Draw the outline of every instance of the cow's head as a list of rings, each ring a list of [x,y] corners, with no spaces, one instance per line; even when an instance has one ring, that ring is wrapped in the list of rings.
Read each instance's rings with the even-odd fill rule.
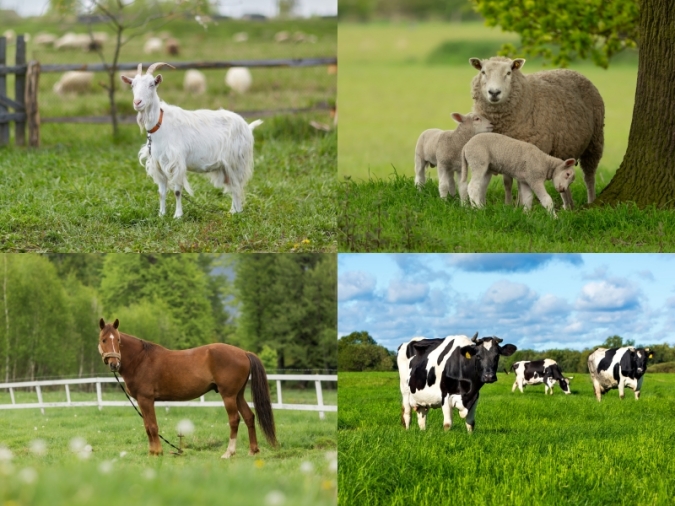
[[[571,394],[570,387],[570,380],[574,378],[572,377],[568,377],[570,378],[564,378],[559,380],[558,382],[560,386],[560,387],[565,394]]]
[[[653,358],[653,352],[648,348],[629,348],[622,358],[620,363],[622,372],[624,375],[632,378],[639,378],[646,372],[648,359]]]
[[[498,367],[500,356],[511,356],[517,349],[516,345],[508,344],[501,346],[500,343],[504,340],[497,337],[486,337],[478,339],[477,334],[472,338],[474,345],[465,347],[466,348],[472,348],[476,351],[473,355],[476,361],[476,368],[482,383],[492,383],[498,380],[496,374]],[[464,347],[461,352],[464,353]]]

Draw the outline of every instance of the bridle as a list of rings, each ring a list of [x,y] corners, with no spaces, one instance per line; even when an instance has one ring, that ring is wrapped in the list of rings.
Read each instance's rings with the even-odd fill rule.
[[[111,341],[113,349],[113,351],[111,352],[101,353],[102,358],[103,362],[107,365],[107,359],[111,358],[115,358],[119,361],[120,367],[121,365],[121,353],[119,353],[114,351],[114,338],[111,333]],[[120,352],[121,352],[121,337],[120,339]]]

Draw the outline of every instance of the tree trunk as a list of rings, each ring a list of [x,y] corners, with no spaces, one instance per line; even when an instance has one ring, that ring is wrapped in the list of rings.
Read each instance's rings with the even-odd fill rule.
[[[613,179],[597,198],[596,203],[613,205],[621,202],[634,202],[640,207],[655,205],[660,208],[675,208],[675,87],[672,82],[675,71],[675,11],[671,0],[643,0],[640,5],[639,35],[639,58],[638,75],[634,109],[626,154]]]

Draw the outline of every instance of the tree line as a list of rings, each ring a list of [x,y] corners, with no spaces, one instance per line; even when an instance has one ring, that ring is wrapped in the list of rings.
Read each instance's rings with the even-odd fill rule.
[[[2,254],[0,260],[0,381],[107,374],[97,349],[99,318],[119,319],[121,331],[172,349],[183,349],[215,342],[226,342],[259,354],[268,369],[333,370],[338,366],[334,335],[336,324],[336,255],[311,254],[295,255],[121,254]]]
[[[386,371],[397,370],[396,357],[397,353],[380,345],[365,331],[360,331],[341,337],[338,342],[338,371]],[[511,365],[517,361],[530,360],[553,359],[559,364],[564,373],[588,373],[587,365],[588,357],[597,347],[614,348],[625,346],[636,346],[634,340],[624,339],[620,336],[615,335],[607,338],[603,343],[591,348],[581,350],[563,349],[555,349],[540,351],[527,349],[519,350],[510,357],[502,357],[500,364],[500,369],[510,372]],[[653,357],[649,362],[648,370],[655,372],[675,372],[675,345],[663,344],[656,344],[648,346],[653,353]]]

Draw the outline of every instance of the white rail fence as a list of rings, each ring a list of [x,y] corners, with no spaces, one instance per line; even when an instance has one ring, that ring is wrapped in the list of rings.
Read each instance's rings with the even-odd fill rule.
[[[101,411],[105,407],[118,407],[129,406],[128,400],[117,401],[103,400],[101,385],[105,383],[116,383],[115,377],[98,377],[90,378],[34,381],[8,383],[0,383],[0,389],[9,390],[11,400],[11,404],[0,403],[0,409],[22,409],[39,408],[44,415],[44,408],[79,407],[97,406]],[[330,405],[324,404],[322,382],[337,382],[338,375],[269,374],[267,377],[269,381],[276,381],[277,402],[272,404],[273,409],[299,410],[306,411],[318,411],[321,419],[325,419],[325,412],[337,412],[337,405]],[[313,381],[316,389],[317,404],[283,404],[281,381]],[[223,407],[223,401],[206,401],[204,396],[201,396],[198,401],[157,401],[154,406],[167,408],[174,407]],[[96,384],[96,401],[71,401],[70,385],[82,385],[85,384]],[[42,387],[65,386],[66,402],[43,402]],[[35,388],[38,403],[17,403],[15,397],[15,388]],[[252,403],[248,404],[253,407]]]

